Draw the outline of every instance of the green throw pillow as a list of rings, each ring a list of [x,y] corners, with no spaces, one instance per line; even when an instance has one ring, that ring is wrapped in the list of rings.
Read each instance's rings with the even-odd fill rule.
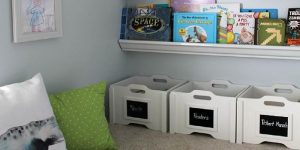
[[[106,82],[100,82],[100,83],[92,85],[82,88],[68,91],[53,95],[50,95],[50,101],[52,105],[58,123],[64,135],[66,142],[68,150],[106,150],[117,149],[114,140],[113,140],[109,130],[107,121],[105,117],[104,98],[106,86]]]

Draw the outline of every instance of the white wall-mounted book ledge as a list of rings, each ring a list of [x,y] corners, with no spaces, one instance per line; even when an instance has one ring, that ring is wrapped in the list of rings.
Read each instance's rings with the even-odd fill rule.
[[[281,59],[285,59],[300,60],[300,46],[270,46],[248,45],[221,44],[214,44],[192,43],[169,42],[153,41],[126,40],[119,40],[120,47],[124,51],[146,52],[163,53],[189,54],[196,55],[201,55],[222,56],[239,57],[258,58]]]

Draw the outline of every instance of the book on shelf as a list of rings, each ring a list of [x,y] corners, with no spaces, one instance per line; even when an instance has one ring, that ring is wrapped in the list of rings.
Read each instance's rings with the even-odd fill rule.
[[[170,7],[171,0],[132,0],[132,2],[130,2],[131,0],[130,0],[126,3],[126,7],[133,8],[165,8]]]
[[[278,9],[266,9],[260,8],[262,9],[241,9],[241,12],[254,12],[259,16],[255,18],[265,18],[278,19]],[[267,13],[269,16],[270,17],[266,17]]]
[[[285,19],[258,19],[257,22],[257,45],[270,45],[281,46],[285,45],[285,37],[286,23]]]
[[[241,9],[241,12],[254,12],[254,17],[255,19],[264,18],[270,18],[270,13],[268,12],[262,12],[264,11],[258,12],[260,11],[255,12],[247,9],[243,10],[245,9]]]
[[[171,2],[171,6],[175,12],[199,12],[200,6],[204,4],[211,4],[216,3],[216,0],[172,0]]]
[[[218,30],[217,39],[217,43],[228,43],[227,40],[227,34],[229,29],[232,29],[232,25],[231,25],[228,23],[229,19],[233,19],[232,18],[233,13],[237,13],[240,12],[240,3],[223,3],[219,4],[204,4],[200,6],[200,12],[214,12],[218,14],[218,21],[217,32]]]
[[[174,13],[174,23],[173,38],[174,42],[182,42],[201,43],[216,43],[217,33],[217,13]]]
[[[137,40],[161,41],[171,41],[172,36],[171,35],[172,32],[171,27],[171,18],[172,12],[171,8],[151,8],[153,9],[147,8],[124,8],[122,12],[122,19],[120,39]]]
[[[268,18],[270,18],[270,15],[271,13],[273,18],[277,18],[278,14],[278,10],[276,9],[241,9],[241,12],[254,12],[254,17],[256,20],[257,22],[257,19]],[[257,42],[257,38],[255,37],[257,37],[256,33],[257,35],[257,32],[254,32],[254,43],[256,46]],[[255,26],[255,31],[256,29],[256,24]]]
[[[243,12],[239,13],[234,13],[233,16],[233,23],[232,32],[228,32],[228,38],[229,43],[234,44],[239,44],[254,45],[254,41],[255,35],[254,37],[255,31],[255,22],[254,13],[252,12]]]
[[[289,8],[288,12],[287,25],[287,45],[291,45],[300,46],[300,8]]]
[[[142,4],[137,4],[136,7],[139,8],[151,8],[149,9],[154,8],[168,8],[169,6],[169,4],[165,3],[140,3]]]

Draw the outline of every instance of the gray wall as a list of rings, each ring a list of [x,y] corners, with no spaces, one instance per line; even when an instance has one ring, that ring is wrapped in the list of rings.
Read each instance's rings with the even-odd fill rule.
[[[168,75],[174,78],[183,79],[203,81],[207,81],[215,79],[228,80],[232,81],[234,83],[256,85],[271,85],[277,83],[285,83],[294,84],[300,87],[300,70],[299,72],[300,61],[290,60],[255,59],[251,58],[218,57],[210,56],[187,55],[171,54],[138,53],[130,52],[130,65],[132,74],[150,75],[155,74],[161,74]]]
[[[64,36],[60,38],[52,39],[16,44],[12,43],[11,0],[0,0],[1,19],[0,24],[0,85],[3,85],[28,79],[36,73],[41,72],[44,78],[47,88],[49,92],[55,92],[77,87],[97,82],[100,80],[107,80],[110,82],[114,82],[123,78],[127,75],[126,70],[126,56],[120,50],[117,41],[119,34],[121,9],[124,4],[124,0],[113,0],[109,1],[97,0],[62,0],[63,4],[63,28]]]

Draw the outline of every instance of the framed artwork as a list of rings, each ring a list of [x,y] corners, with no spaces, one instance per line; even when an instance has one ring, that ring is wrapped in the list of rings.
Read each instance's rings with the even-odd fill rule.
[[[62,36],[62,8],[61,4],[62,4],[61,0],[13,0],[12,6],[13,16],[13,31],[14,39],[13,39],[15,43],[30,41],[45,39],[58,37]]]

